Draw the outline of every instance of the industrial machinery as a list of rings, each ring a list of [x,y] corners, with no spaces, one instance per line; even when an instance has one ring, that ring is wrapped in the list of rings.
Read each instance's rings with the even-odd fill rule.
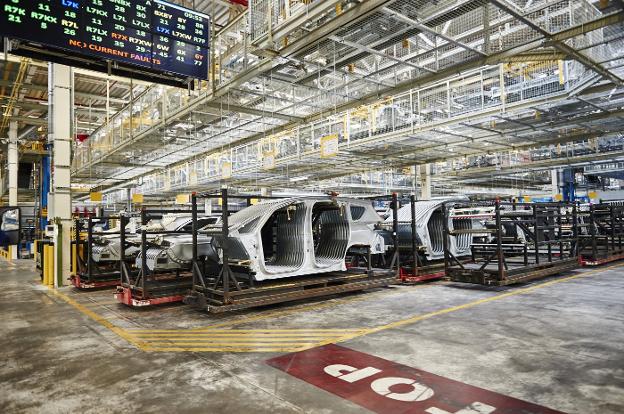
[[[19,258],[19,247],[21,243],[21,239],[22,235],[21,230],[21,209],[18,207],[0,207],[0,256],[10,259]]]
[[[493,203],[459,205],[453,202],[446,205],[445,216],[450,218],[450,210],[459,208],[466,212],[476,209],[492,208],[492,218],[485,218],[485,228],[467,229],[453,229],[447,226],[445,230],[444,249],[446,275],[453,281],[499,286],[523,282],[573,269],[578,266],[577,254],[578,240],[578,214],[577,205],[573,203],[521,203],[497,201]],[[452,236],[484,234],[489,234],[478,242],[472,243],[470,261],[459,260],[449,248]]]

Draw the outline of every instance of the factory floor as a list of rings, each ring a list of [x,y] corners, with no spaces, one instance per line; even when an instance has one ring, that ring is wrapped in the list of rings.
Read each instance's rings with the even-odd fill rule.
[[[0,413],[99,413],[130,412],[193,413],[422,413],[437,414],[624,413],[624,262],[598,268],[585,268],[525,285],[497,288],[441,282],[395,287],[221,315],[208,315],[179,304],[135,311],[114,302],[111,290],[82,292],[69,287],[54,291],[41,286],[30,260],[10,263],[0,260]],[[367,367],[373,370],[348,380],[339,376]],[[325,367],[340,363],[337,373]],[[415,381],[400,383],[407,376]]]

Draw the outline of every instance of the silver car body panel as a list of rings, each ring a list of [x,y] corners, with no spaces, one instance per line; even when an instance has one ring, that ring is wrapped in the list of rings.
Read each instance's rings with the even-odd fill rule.
[[[415,211],[417,240],[425,249],[425,255],[428,260],[438,260],[444,258],[444,232],[443,207],[445,203],[456,201],[468,201],[468,198],[438,198],[430,200],[415,202]],[[398,219],[399,223],[398,232],[399,244],[402,248],[411,247],[411,207],[409,203],[398,209]],[[472,242],[472,235],[467,234],[450,237],[449,250],[455,257],[469,255]],[[452,209],[448,221],[449,229],[472,229],[472,219],[453,219]],[[391,224],[393,220],[393,215],[391,215],[385,220],[386,224]]]
[[[370,246],[372,254],[384,253],[386,249],[384,239],[376,229],[381,219],[369,201],[339,198],[335,199],[316,197],[296,197],[264,202],[246,208],[232,215],[229,219],[229,236],[227,248],[230,260],[239,261],[247,266],[256,279],[260,281],[346,270],[345,259],[348,249],[354,246]],[[273,246],[264,246],[262,233],[266,225],[265,240],[269,227],[275,228],[271,232],[274,242]]]

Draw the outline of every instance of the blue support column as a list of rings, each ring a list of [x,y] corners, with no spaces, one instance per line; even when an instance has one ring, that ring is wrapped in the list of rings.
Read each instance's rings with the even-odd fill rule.
[[[568,168],[562,171],[562,178],[561,182],[562,190],[563,201],[569,202],[573,202],[576,198],[575,189],[575,175],[573,169]]]

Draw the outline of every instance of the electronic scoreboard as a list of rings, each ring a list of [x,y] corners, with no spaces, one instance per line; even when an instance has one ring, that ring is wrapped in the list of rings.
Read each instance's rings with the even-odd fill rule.
[[[49,48],[63,50],[74,56],[94,58],[101,61],[113,61],[150,71],[174,74],[189,78],[208,79],[210,20],[209,16],[160,0],[0,0],[0,36],[43,45],[42,52]]]

